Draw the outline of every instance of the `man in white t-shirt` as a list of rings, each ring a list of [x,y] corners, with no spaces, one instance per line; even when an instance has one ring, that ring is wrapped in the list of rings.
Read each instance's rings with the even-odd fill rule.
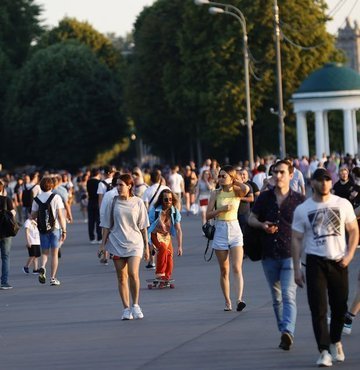
[[[56,277],[58,266],[58,250],[60,245],[66,238],[66,220],[64,214],[64,205],[60,195],[52,193],[53,185],[53,181],[51,177],[43,177],[40,183],[42,193],[35,198],[32,205],[31,216],[32,218],[37,220],[40,233],[40,243],[42,251],[42,259],[41,266],[39,270],[39,282],[44,285],[46,281],[46,265],[51,251],[51,272],[50,285],[56,286],[60,285],[60,281]],[[52,197],[50,204],[52,214],[55,220],[54,227],[51,232],[42,232],[39,225],[43,223],[39,219],[39,206],[38,201],[43,204],[47,202],[50,197]]]
[[[101,207],[101,203],[104,196],[106,192],[112,189],[112,179],[115,172],[115,168],[111,166],[105,166],[103,170],[105,178],[99,182],[97,192],[98,196],[99,208]]]
[[[171,190],[177,197],[179,201],[179,204],[181,204],[181,198],[183,193],[184,195],[184,180],[182,176],[178,173],[179,169],[178,165],[172,166],[170,176],[169,174],[168,183]]]
[[[324,367],[332,366],[332,361],[344,362],[345,357],[341,342],[341,337],[345,315],[347,311],[348,289],[348,266],[353,258],[358,243],[359,233],[355,213],[350,202],[331,193],[332,184],[330,172],[323,168],[318,168],[312,175],[311,185],[313,189],[313,196],[297,207],[295,211],[292,226],[292,252],[295,274],[295,282],[299,287],[303,287],[305,282],[304,274],[301,270],[300,260],[303,248],[306,256],[306,276],[308,300],[311,312],[313,328],[320,355],[316,365]],[[327,305],[328,299],[331,311],[330,334],[327,322]],[[346,247],[345,230],[348,234],[348,245]]]
[[[151,207],[153,207],[157,200],[162,190],[169,189],[169,187],[165,185],[162,185],[162,178],[161,171],[159,170],[153,170],[151,173],[151,181],[152,185],[146,189],[142,197],[143,200],[148,210],[149,211]]]

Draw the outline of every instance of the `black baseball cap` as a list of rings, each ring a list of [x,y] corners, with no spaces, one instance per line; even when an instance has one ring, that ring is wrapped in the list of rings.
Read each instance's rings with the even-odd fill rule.
[[[312,180],[317,180],[317,181],[325,179],[330,180],[332,180],[332,178],[329,172],[324,168],[320,168],[316,169],[312,176]]]

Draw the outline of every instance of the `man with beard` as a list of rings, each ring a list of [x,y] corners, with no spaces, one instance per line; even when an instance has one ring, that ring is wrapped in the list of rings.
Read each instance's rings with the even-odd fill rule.
[[[300,261],[303,247],[306,257],[306,276],[308,300],[311,312],[313,328],[320,356],[315,364],[321,367],[327,367],[332,366],[332,361],[344,362],[345,357],[341,342],[341,337],[345,315],[347,311],[348,290],[348,266],[353,258],[358,241],[359,233],[355,214],[352,206],[348,200],[331,194],[332,181],[330,172],[323,168],[318,168],[312,176],[311,186],[314,194],[295,210],[292,228],[292,254],[295,272],[295,282],[299,287],[303,287],[305,282],[304,274],[301,269]],[[331,311],[330,333],[327,322],[327,313],[328,299]],[[345,230],[349,233],[348,245],[346,247]]]

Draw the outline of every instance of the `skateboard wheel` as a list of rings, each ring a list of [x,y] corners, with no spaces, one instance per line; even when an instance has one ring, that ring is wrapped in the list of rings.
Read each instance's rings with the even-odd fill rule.
[[[159,285],[159,289],[164,289],[165,287],[165,283],[164,282],[160,282]]]
[[[170,289],[174,289],[175,287],[175,285],[174,284],[170,284]]]
[[[153,285],[152,284],[148,284],[148,289],[152,289],[153,287]]]

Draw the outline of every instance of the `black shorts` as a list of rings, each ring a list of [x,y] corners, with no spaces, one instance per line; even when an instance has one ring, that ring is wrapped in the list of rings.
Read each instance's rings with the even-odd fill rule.
[[[29,257],[39,257],[41,256],[41,252],[40,245],[31,245],[31,247],[27,249],[29,250],[28,251]]]

